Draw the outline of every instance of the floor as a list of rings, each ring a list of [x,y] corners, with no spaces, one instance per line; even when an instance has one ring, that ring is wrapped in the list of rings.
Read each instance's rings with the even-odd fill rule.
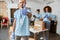
[[[8,30],[6,29],[0,29],[0,40],[8,40]]]
[[[2,29],[0,29],[0,40],[8,40],[8,29],[4,28]],[[60,36],[54,33],[49,33],[50,37],[49,35],[49,40],[60,40]],[[30,38],[30,40],[31,40],[31,39]]]

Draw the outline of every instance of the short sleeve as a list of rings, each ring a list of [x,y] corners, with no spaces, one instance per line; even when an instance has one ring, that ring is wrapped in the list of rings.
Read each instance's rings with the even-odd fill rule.
[[[31,13],[31,10],[28,10],[26,11]]]
[[[14,17],[16,20],[17,16],[17,12],[18,11],[14,12]]]

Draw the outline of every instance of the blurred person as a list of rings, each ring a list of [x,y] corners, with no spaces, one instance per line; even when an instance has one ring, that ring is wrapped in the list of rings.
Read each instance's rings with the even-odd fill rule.
[[[36,12],[37,13],[33,15],[33,17],[39,20],[40,20],[42,16],[41,17],[40,10],[41,9],[37,9]]]
[[[28,40],[29,35],[30,37],[29,26],[29,21],[28,16],[28,12],[26,8],[26,0],[19,0],[19,6],[18,4],[19,9],[20,10],[18,10],[14,13],[14,17],[13,28],[13,32],[15,32],[15,40],[21,40],[21,36],[23,39],[24,40]]]
[[[52,10],[50,6],[45,6],[44,9],[44,13],[42,14],[42,18],[45,24],[46,30],[47,28],[50,32],[50,26],[52,18],[52,12],[51,14]],[[49,40],[48,36],[49,37],[47,32],[46,34],[46,40]]]
[[[50,30],[50,23],[52,19],[52,15],[51,10],[52,12],[51,7],[47,6],[45,7],[44,8],[44,13],[42,15],[43,21],[45,22],[46,26],[47,29]]]

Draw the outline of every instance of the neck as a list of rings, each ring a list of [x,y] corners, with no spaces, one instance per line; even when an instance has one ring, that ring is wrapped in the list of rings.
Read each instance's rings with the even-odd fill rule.
[[[21,6],[19,9],[23,9]]]
[[[45,12],[48,13],[50,12]]]

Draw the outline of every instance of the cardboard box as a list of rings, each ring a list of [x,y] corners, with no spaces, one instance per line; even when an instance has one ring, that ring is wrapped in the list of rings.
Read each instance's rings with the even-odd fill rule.
[[[44,27],[44,22],[42,21],[35,21],[34,24],[34,29],[37,30],[42,30],[46,27]]]

